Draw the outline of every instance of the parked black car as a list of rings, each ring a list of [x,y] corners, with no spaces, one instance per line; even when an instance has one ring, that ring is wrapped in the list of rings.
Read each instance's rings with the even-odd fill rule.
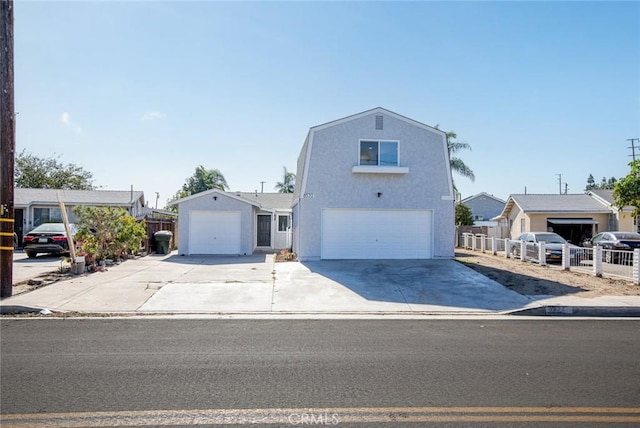
[[[63,223],[45,223],[38,226],[25,235],[23,239],[23,249],[29,258],[34,258],[40,253],[44,253],[65,254],[69,253],[69,246],[66,231]],[[75,225],[70,225],[72,235],[75,236]]]
[[[630,232],[622,232],[617,231],[613,232],[602,232],[596,235],[592,238],[583,244],[588,247],[593,247],[597,245],[601,246],[603,249],[614,250],[632,251],[636,248],[640,248],[640,233]],[[604,261],[608,263],[617,263],[620,259],[620,253],[608,251],[604,252]]]

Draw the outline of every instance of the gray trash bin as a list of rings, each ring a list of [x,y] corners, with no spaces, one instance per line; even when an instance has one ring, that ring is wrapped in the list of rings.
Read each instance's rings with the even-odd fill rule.
[[[156,243],[156,254],[170,254],[171,242],[173,235],[171,231],[159,231],[154,234],[154,236]]]

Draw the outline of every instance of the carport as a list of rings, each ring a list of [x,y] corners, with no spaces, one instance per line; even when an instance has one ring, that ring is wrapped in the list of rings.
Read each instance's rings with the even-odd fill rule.
[[[547,230],[551,230],[574,244],[578,245],[584,241],[590,238],[598,232],[597,226],[599,222],[591,218],[547,218]]]

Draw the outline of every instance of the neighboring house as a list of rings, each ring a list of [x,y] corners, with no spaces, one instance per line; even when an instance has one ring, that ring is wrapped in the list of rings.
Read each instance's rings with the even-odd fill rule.
[[[554,231],[573,243],[578,244],[602,231],[616,230],[631,231],[633,222],[619,221],[619,213],[617,209],[593,194],[512,194],[508,199],[502,212],[494,220],[499,221],[500,225],[507,226],[510,231],[510,236],[513,238],[524,232],[539,231]]]
[[[616,215],[611,217],[611,221],[607,230],[605,231],[640,231],[640,225],[638,225],[638,219],[633,217],[632,214],[634,210],[634,207],[623,207],[621,210],[614,205],[613,190],[607,189],[602,189],[598,190],[591,190],[586,193],[591,196],[611,209]]]
[[[284,193],[229,192],[213,189],[172,202],[179,207],[178,232],[180,237],[178,248],[179,254],[186,255],[214,254],[229,255],[246,255],[258,250],[277,250],[291,247],[291,204],[293,195]]]
[[[502,212],[506,202],[503,200],[487,193],[481,191],[481,193],[468,197],[460,201],[462,203],[466,205],[471,211],[474,222],[474,226],[492,226],[497,225],[497,222],[491,220]]]
[[[18,236],[18,242],[22,242],[23,235],[42,223],[53,222],[63,222],[59,204],[59,198],[65,205],[69,222],[74,223],[75,219],[73,212],[74,206],[97,206],[120,207],[126,209],[132,216],[137,217],[141,215],[144,204],[144,193],[140,191],[87,190],[68,190],[48,189],[14,188],[14,205],[15,231]]]
[[[382,108],[374,109],[310,128],[298,159],[293,208],[293,248],[300,260],[339,259],[425,259],[452,258],[454,254],[454,198],[446,134],[442,131]]]

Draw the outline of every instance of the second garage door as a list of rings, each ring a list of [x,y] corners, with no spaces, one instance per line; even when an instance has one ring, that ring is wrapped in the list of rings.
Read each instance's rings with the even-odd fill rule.
[[[191,211],[189,218],[189,254],[240,254],[241,240],[241,219],[240,212],[232,211]]]
[[[426,210],[375,210],[325,209],[322,213],[321,252],[321,259],[432,259],[432,211]]]

